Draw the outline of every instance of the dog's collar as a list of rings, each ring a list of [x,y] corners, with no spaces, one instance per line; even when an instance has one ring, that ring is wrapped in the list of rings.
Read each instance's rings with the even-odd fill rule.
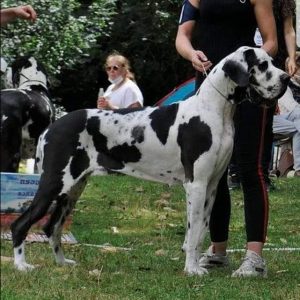
[[[234,104],[234,101],[233,100],[229,100],[228,97],[229,96],[226,96],[217,88],[216,87],[210,79],[209,76],[209,74],[211,70],[209,67],[208,72],[205,70],[203,65],[201,61],[199,62],[201,63],[204,70],[203,72],[205,76],[208,81],[212,86],[218,93],[219,95],[225,99],[230,101],[231,104]]]
[[[22,89],[30,86],[34,84],[31,83],[35,83],[35,82],[42,86],[47,90],[47,86],[44,83],[44,82],[37,80],[29,80],[24,82],[20,85],[19,85],[18,89]],[[30,85],[27,84],[30,83]]]
[[[27,86],[26,83],[31,82],[29,83],[35,82],[39,83],[41,85],[47,90],[47,87],[43,81],[37,80],[32,80],[28,78],[28,77],[23,74],[20,74],[20,76],[22,76],[26,79],[27,79],[26,81],[21,84],[20,84],[18,88],[22,88],[20,89],[24,88],[24,85]]]

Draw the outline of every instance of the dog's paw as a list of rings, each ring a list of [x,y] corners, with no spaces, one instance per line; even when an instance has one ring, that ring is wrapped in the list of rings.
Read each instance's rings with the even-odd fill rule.
[[[17,270],[25,272],[33,270],[35,267],[35,266],[28,264],[25,262],[23,262],[21,263],[16,264],[16,262],[14,265]]]
[[[76,265],[77,264],[76,261],[69,259],[65,259],[64,265],[65,264],[72,265]]]
[[[207,274],[208,274],[208,270],[205,268],[195,265],[196,266],[193,266],[185,267],[184,272],[189,276],[197,275],[199,276],[203,276]]]
[[[69,259],[64,258],[63,260],[60,259],[56,261],[58,265],[76,265],[76,261]]]

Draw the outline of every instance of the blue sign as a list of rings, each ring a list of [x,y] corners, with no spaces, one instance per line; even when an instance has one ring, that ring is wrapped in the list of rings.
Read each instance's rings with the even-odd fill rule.
[[[20,213],[24,211],[29,205],[33,199],[38,188],[39,183],[40,179],[40,174],[31,174],[9,173],[1,173],[1,213]]]

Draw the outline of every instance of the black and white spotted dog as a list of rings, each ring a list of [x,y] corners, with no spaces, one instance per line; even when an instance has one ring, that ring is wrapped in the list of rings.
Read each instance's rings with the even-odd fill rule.
[[[18,172],[19,163],[21,158],[34,158],[39,136],[54,120],[54,110],[50,100],[48,91],[46,73],[42,65],[36,61],[34,57],[28,56],[24,56],[13,62],[8,81],[14,87],[10,89],[1,90],[1,172]]]
[[[112,111],[89,109],[72,112],[55,122],[40,138],[37,155],[42,173],[39,188],[30,208],[12,224],[14,252],[14,265],[21,271],[34,268],[25,262],[24,241],[31,226],[46,214],[49,207],[54,202],[56,207],[44,229],[50,241],[57,263],[62,264],[75,263],[65,258],[61,246],[61,230],[66,218],[71,212],[87,181],[88,176],[95,170],[102,167],[137,177],[170,184],[183,183],[186,192],[187,206],[187,231],[184,246],[186,252],[185,273],[202,275],[208,272],[199,266],[200,247],[208,226],[210,215],[216,192],[216,186],[229,161],[233,145],[233,125],[232,118],[235,106],[241,97],[236,97],[242,90],[251,97],[252,101],[258,104],[274,105],[275,99],[281,96],[286,89],[289,79],[288,75],[273,66],[270,58],[263,49],[242,47],[221,61],[210,73],[196,95],[182,102],[163,107],[149,107],[141,109],[124,109]]]

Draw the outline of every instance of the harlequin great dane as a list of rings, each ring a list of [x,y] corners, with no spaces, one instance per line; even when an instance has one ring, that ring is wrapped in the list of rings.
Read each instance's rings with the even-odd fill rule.
[[[229,161],[233,145],[233,123],[232,118],[235,105],[240,101],[241,90],[250,95],[249,99],[258,104],[274,105],[275,99],[281,96],[286,89],[289,79],[288,75],[273,66],[270,58],[263,49],[242,47],[221,61],[210,73],[195,96],[182,102],[163,107],[149,107],[141,109],[123,109],[112,111],[93,109],[81,110],[70,113],[57,121],[42,135],[39,141],[37,157],[42,173],[38,190],[30,207],[12,225],[13,242],[16,268],[21,270],[34,268],[25,262],[24,241],[30,227],[47,213],[49,207],[54,202],[56,207],[44,229],[52,247],[57,263],[62,264],[75,263],[65,258],[61,246],[61,228],[66,218],[70,213],[86,184],[88,176],[95,170],[102,167],[137,177],[170,184],[183,183],[186,192],[187,204],[187,229],[185,245],[186,254],[185,269],[186,274],[204,275],[208,271],[199,266],[200,247],[209,223],[210,214],[215,197],[217,184]]]
[[[8,80],[14,88],[10,89],[1,90],[1,172],[18,172],[19,163],[21,158],[34,158],[39,136],[54,120],[54,110],[50,100],[47,85],[46,73],[43,67],[34,57],[29,56],[20,57],[13,63]]]

